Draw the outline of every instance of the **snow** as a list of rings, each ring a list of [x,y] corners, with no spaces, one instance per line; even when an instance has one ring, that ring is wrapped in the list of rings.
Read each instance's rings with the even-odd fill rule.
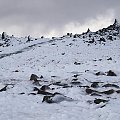
[[[117,39],[112,41],[108,40],[104,43],[99,43],[98,39],[100,38],[100,34],[95,38],[96,46],[94,43],[90,44],[86,41],[89,41],[89,34],[92,34],[93,37],[96,34],[91,32],[84,34],[85,38],[83,38],[83,34],[76,38],[66,36],[61,38],[51,39],[42,38],[44,39],[36,38],[38,39],[30,38],[33,40],[27,43],[27,38],[17,38],[8,36],[9,40],[9,46],[5,47],[1,46],[0,49],[0,90],[7,84],[7,90],[0,92],[0,119],[5,120],[42,120],[69,120],[105,120],[119,120],[120,118],[120,111],[119,113],[120,103],[119,104],[120,97],[117,91],[110,95],[102,94],[102,96],[91,96],[85,92],[86,87],[79,87],[82,86],[90,86],[92,82],[100,82],[98,88],[90,88],[101,92],[112,89],[116,91],[120,88],[106,88],[102,86],[108,83],[113,84],[120,86],[120,38],[117,36],[112,36]],[[39,88],[42,86],[36,86],[33,82],[29,80],[31,74],[35,74],[39,76],[43,75],[44,78],[39,80],[41,85],[49,85],[51,89],[46,91],[53,93],[58,92],[62,94],[67,97],[72,99],[72,101],[61,99],[59,103],[55,103],[51,104],[44,102],[42,102],[44,95],[39,94],[33,95],[29,93],[37,93],[33,90],[34,86]],[[94,100],[98,98],[108,100],[107,103],[94,104]],[[107,76],[106,73],[110,70],[114,71],[118,76]],[[64,88],[61,86],[52,83],[59,82],[73,87],[68,87]],[[78,74],[77,79],[78,84],[72,84],[71,82],[75,79],[74,75]],[[95,75],[98,71],[106,74],[97,76]],[[59,101],[60,96],[55,96],[54,100]],[[104,37],[107,40],[108,31]],[[4,43],[4,40],[0,40],[0,43]],[[111,57],[113,60],[106,60]]]

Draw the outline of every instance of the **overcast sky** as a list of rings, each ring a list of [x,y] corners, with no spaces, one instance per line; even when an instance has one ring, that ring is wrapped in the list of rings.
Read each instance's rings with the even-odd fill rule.
[[[116,17],[120,22],[120,13],[119,15],[120,7],[120,0],[0,0],[0,32],[6,31],[9,35],[13,34],[16,36],[25,36],[30,35],[34,37],[39,37],[43,35],[48,37],[51,36],[58,36],[64,34],[68,32],[79,33],[84,32],[86,31],[88,27],[93,31],[103,27],[106,27],[113,22]]]

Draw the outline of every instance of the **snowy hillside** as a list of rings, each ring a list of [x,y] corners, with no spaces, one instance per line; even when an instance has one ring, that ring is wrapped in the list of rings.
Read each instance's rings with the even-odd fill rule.
[[[102,29],[95,32],[91,32],[88,28],[88,31],[82,34],[76,34],[74,35],[70,33],[61,37],[49,39],[50,38],[31,38],[30,36],[25,38],[17,38],[13,36],[3,35],[3,33],[0,37],[0,109],[0,119],[5,120],[47,120],[89,120],[120,120],[120,114],[119,110],[120,106],[119,100],[120,100],[120,38],[120,26],[116,19],[114,24]]]

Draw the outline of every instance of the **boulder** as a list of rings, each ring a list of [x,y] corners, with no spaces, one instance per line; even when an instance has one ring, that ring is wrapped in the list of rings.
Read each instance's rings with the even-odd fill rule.
[[[98,82],[93,82],[91,85],[91,87],[95,88],[99,87]]]
[[[107,73],[107,76],[118,76],[111,70],[110,69]]]
[[[94,102],[96,104],[100,104],[102,102],[103,103],[108,102],[108,100],[100,99],[95,99]]]
[[[37,81],[37,80],[39,77],[37,75],[33,74],[31,74],[30,80],[32,80]]]

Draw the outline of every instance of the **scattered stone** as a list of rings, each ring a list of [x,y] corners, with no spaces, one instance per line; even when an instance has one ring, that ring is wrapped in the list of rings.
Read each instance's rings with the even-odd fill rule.
[[[107,73],[107,76],[118,76],[111,70],[110,69]]]
[[[74,87],[72,85],[70,86],[63,86],[63,88],[69,88]]]
[[[54,78],[58,76],[50,76]]]
[[[85,70],[85,72],[89,72],[91,70]]]
[[[103,103],[108,102],[108,100],[100,99],[95,99],[94,102],[96,104],[100,104],[102,102]]]
[[[30,93],[27,95],[36,95],[36,93]]]
[[[14,72],[19,72],[19,70],[15,70]]]
[[[98,72],[94,74],[98,76],[100,75],[104,75],[106,74],[102,72]]]
[[[41,74],[40,79],[44,78]]]
[[[97,93],[92,93],[91,96],[103,96]]]
[[[1,89],[0,88],[0,92],[6,91],[7,89],[7,85]]]
[[[44,96],[42,102],[53,103],[53,102],[51,98],[51,96]]]
[[[21,93],[18,94],[21,95],[26,94],[23,92]]]
[[[40,77],[36,76],[38,75],[32,74],[30,78],[30,80],[38,81],[36,80]]]
[[[101,87],[112,87],[119,88],[119,86],[114,84],[106,84]]]
[[[65,53],[62,53],[62,55],[65,55]]]
[[[41,89],[38,89],[40,88],[34,87],[33,91],[37,91]]]
[[[77,78],[79,75],[77,74],[76,73],[73,77]]]
[[[106,59],[108,60],[112,60],[111,56],[110,58]]]
[[[102,108],[106,106],[106,104],[101,106],[99,107]]]
[[[87,94],[92,94],[90,93],[96,92],[96,91],[89,88],[87,88],[86,91]]]
[[[78,79],[79,78],[76,78],[72,79],[72,81],[77,81]]]
[[[51,88],[47,85],[44,85],[39,89],[45,91]]]
[[[102,61],[102,59],[99,59],[99,61]]]
[[[52,45],[56,45],[56,43],[52,43],[54,44],[50,44]]]
[[[111,90],[109,90],[101,92],[100,93],[108,95],[113,94],[115,92],[112,88]]]
[[[90,85],[92,86],[90,87],[97,88],[99,87],[98,82],[94,82]]]
[[[105,38],[101,37],[103,38],[99,38],[101,39],[97,41],[103,42],[106,42]]]
[[[45,38],[43,37],[45,36],[41,36],[41,39]]]
[[[82,83],[78,81],[77,81],[72,81],[71,84],[76,85],[78,85]]]
[[[82,88],[91,88],[88,86],[79,86],[80,88],[84,87]]]
[[[118,90],[115,92],[120,93],[120,90]]]
[[[75,65],[80,65],[82,63],[74,62]]]

